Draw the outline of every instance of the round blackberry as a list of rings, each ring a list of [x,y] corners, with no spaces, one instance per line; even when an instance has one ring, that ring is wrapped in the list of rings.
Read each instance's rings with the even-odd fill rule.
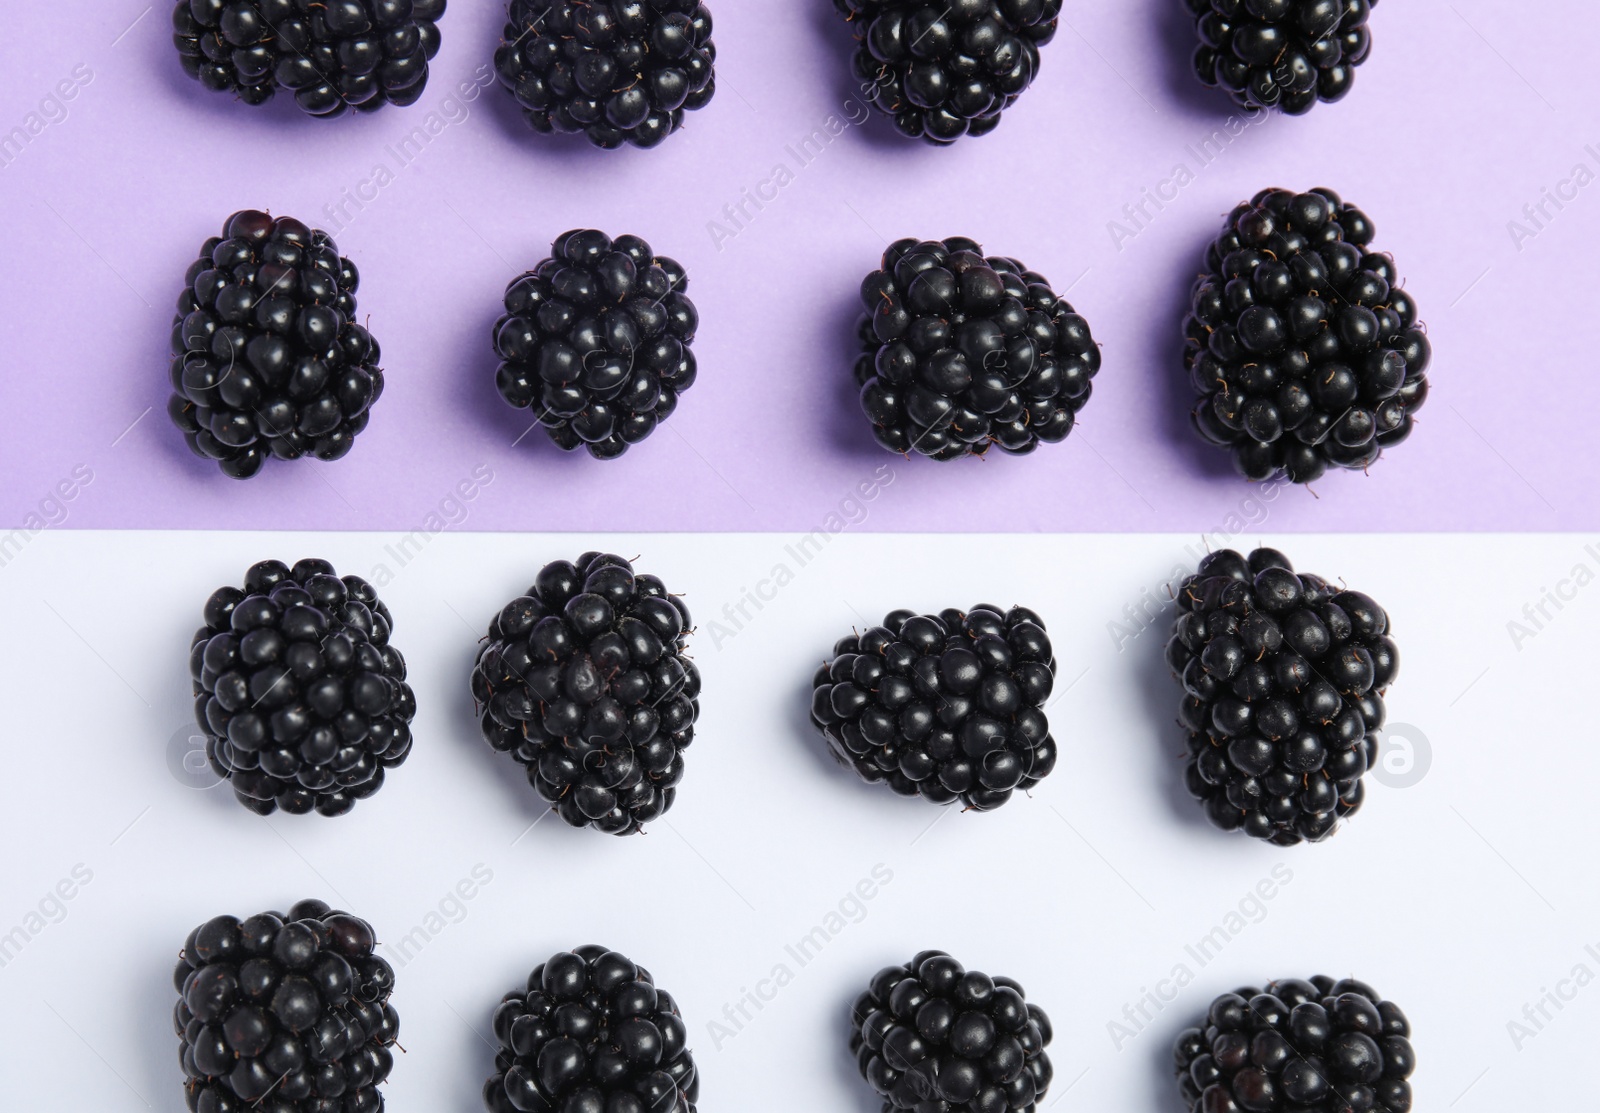
[[[1415,1064],[1407,1020],[1400,1008],[1360,981],[1316,976],[1309,980],[1283,979],[1269,983],[1263,991],[1246,987],[1213,1000],[1204,1024],[1181,1032],[1174,1044],[1174,1066],[1186,1109],[1201,1113],[1407,1113],[1413,1107],[1409,1077]]]
[[[699,710],[700,673],[684,651],[692,625],[688,608],[653,575],[635,573],[629,561],[615,555],[587,552],[575,562],[558,561],[546,565],[526,593],[508,603],[494,619],[473,668],[472,690],[485,740],[526,767],[529,783],[574,827],[590,826],[617,835],[633,834],[672,806]]]
[[[1194,71],[1205,86],[1224,89],[1242,108],[1279,108],[1291,115],[1305,114],[1320,100],[1330,102],[1343,98],[1352,88],[1356,68],[1367,59],[1372,45],[1368,17],[1379,0],[1186,0],[1195,17],[1200,44],[1193,55]]]
[[[196,718],[207,739],[206,752],[213,771],[230,781],[240,803],[263,816],[279,808],[291,813],[342,814],[383,786],[386,770],[403,764],[413,744],[409,723],[417,712],[403,657],[389,642],[393,619],[370,584],[358,576],[338,577],[329,562],[304,558],[290,568],[274,559],[257,563],[247,571],[243,588],[220,587],[204,605],[204,624],[194,636],[190,656]]]
[[[583,133],[597,147],[612,149],[627,143],[643,148],[654,147],[682,126],[685,113],[706,106],[715,91],[711,12],[700,0],[511,0],[503,40],[494,57],[500,83],[514,96],[531,128],[540,133]]]
[[[838,640],[832,657],[814,675],[810,720],[825,737],[831,754],[869,783],[884,782],[896,793],[945,804],[959,798],[967,808],[985,811],[1004,805],[1016,789],[1029,790],[1052,771],[1058,755],[1044,709],[1052,690],[1056,665],[1042,619],[1026,608],[980,604],[966,613],[951,608],[931,616],[900,609],[887,615],[882,625]]]
[[[1282,474],[1298,484],[1314,481],[1330,466],[1363,470],[1411,433],[1415,413],[1426,402],[1431,348],[1412,297],[1402,288],[1392,256],[1370,250],[1375,228],[1365,214],[1328,188],[1301,194],[1269,188],[1232,210],[1220,237],[1206,249],[1205,272],[1195,282],[1186,328],[1185,366],[1198,399],[1191,416],[1202,439],[1230,449],[1237,471],[1253,481]]]
[[[243,1113],[246,1109],[275,1113],[379,1113],[385,1105],[379,1088],[391,1071],[399,1020],[389,1000],[394,984],[394,970],[375,951],[374,932],[367,922],[317,900],[302,900],[283,912],[265,912],[243,920],[223,914],[208,921],[189,934],[173,976],[179,999],[174,1010],[174,1026],[180,1042],[187,1108],[193,1113]]]
[[[583,445],[597,459],[615,458],[644,439],[675,410],[680,394],[693,386],[698,368],[691,347],[698,324],[698,313],[686,293],[688,278],[674,259],[655,256],[649,244],[635,235],[613,239],[596,230],[573,230],[555,239],[551,256],[507,286],[504,313],[495,324],[493,342],[501,362],[496,375],[497,390],[508,403],[520,409],[536,408],[538,421],[555,444],[568,451]]]
[[[525,987],[507,993],[493,1015],[493,1028],[499,1046],[493,1074],[484,1085],[484,1104],[494,1113],[694,1113],[699,1087],[697,1067],[687,1045],[687,1029],[672,995],[656,987],[649,971],[604,946],[590,945],[557,954],[531,971]]]
[[[1186,785],[1214,825],[1284,845],[1323,840],[1364,802],[1363,775],[1376,759],[1376,733],[1385,721],[1384,693],[1399,671],[1399,657],[1385,610],[1363,593],[1336,589],[1318,576],[1296,573],[1283,553],[1259,547],[1246,558],[1229,549],[1209,554],[1177,591],[1178,616],[1165,658],[1185,689],[1178,718],[1188,732]]]
[[[1102,358],[1085,320],[1052,291],[1046,279],[1012,258],[984,257],[980,246],[968,238],[952,237],[942,241],[899,240],[885,251],[880,268],[868,274],[860,287],[865,314],[858,329],[863,350],[854,367],[862,404],[881,446],[903,455],[914,451],[941,461],[985,454],[992,444],[1011,454],[1029,453],[1041,442],[1058,443],[1070,433],[1079,410],[1087,403]]]
[[[359,273],[351,260],[341,257],[331,236],[293,219],[247,209],[228,218],[222,236],[208,239],[186,275],[171,332],[169,416],[195,454],[218,462],[224,474],[242,479],[258,474],[269,455],[288,460],[309,454],[325,461],[343,457],[369,421],[371,407],[384,389],[379,347],[372,335],[354,320]]]
[[[186,72],[212,90],[231,91],[250,104],[264,104],[280,86],[290,90],[301,110],[318,117],[339,116],[349,109],[372,112],[387,103],[406,106],[419,100],[428,79],[428,64],[441,45],[437,22],[445,10],[447,0],[177,0],[173,15],[174,39]]]
[[[1045,1047],[1051,1042],[1053,1028],[1041,1007],[1027,1002],[1021,985],[1009,978],[968,971],[945,952],[932,950],[919,953],[905,966],[890,966],[878,972],[853,1006],[851,1046],[863,1076],[882,1099],[882,1113],[900,1109],[937,1110],[943,1113],[999,1113],[1035,1110],[1047,1092],[1054,1073]]]

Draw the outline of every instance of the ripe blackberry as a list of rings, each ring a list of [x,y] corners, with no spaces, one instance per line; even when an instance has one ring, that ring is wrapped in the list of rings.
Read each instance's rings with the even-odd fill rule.
[[[242,920],[225,914],[209,920],[189,934],[173,976],[179,999],[174,1010],[174,1026],[180,1042],[187,1108],[193,1113],[242,1113],[245,1109],[276,1113],[380,1113],[385,1105],[379,1088],[391,1071],[399,1020],[389,1000],[394,984],[394,970],[375,952],[374,933],[368,922],[316,900],[302,900],[283,912],[265,912]]]
[[[485,740],[526,767],[529,783],[574,827],[590,826],[617,835],[633,834],[672,806],[699,710],[700,674],[684,651],[692,625],[688,608],[654,575],[636,574],[627,559],[588,551],[574,562],[558,561],[546,565],[526,594],[509,602],[494,619],[473,668],[472,690]]]
[[[685,112],[702,108],[714,97],[715,85],[711,12],[701,0],[511,0],[503,40],[494,57],[500,83],[514,96],[530,126],[539,133],[582,133],[597,147],[613,149],[629,143],[642,148],[654,147],[682,126]]]
[[[331,236],[293,219],[245,209],[227,219],[222,237],[209,238],[187,273],[172,326],[169,415],[195,454],[218,462],[224,474],[242,479],[258,474],[269,455],[288,460],[309,454],[326,461],[343,457],[369,421],[370,409],[383,390],[379,345],[365,327],[354,322],[359,274],[351,260],[341,257]]]
[[[927,4],[919,0],[834,0],[835,8],[854,25],[858,42],[852,69],[876,107],[905,135],[947,145],[964,135],[979,136],[994,130],[1003,114],[1033,81],[1040,67],[1039,48],[1055,36],[1063,0],[952,0],[947,4]]]
[[[1205,271],[1195,282],[1186,329],[1185,365],[1198,399],[1191,416],[1202,439],[1230,449],[1238,472],[1254,481],[1282,473],[1297,484],[1317,480],[1329,465],[1363,470],[1411,433],[1414,415],[1427,399],[1431,348],[1412,298],[1401,286],[1393,258],[1370,250],[1375,228],[1364,213],[1321,187],[1305,194],[1269,188],[1232,211],[1219,238],[1207,248]]]
[[[627,234],[614,241],[597,230],[573,230],[555,239],[551,256],[507,286],[504,312],[494,327],[494,348],[502,361],[495,380],[502,398],[519,409],[537,408],[538,420],[554,443],[568,451],[582,445],[597,459],[615,458],[644,439],[675,410],[680,394],[693,386],[698,368],[691,347],[698,324],[698,313],[686,293],[688,279],[682,267],[670,257],[656,257],[647,241]]]
[[[901,455],[914,451],[941,461],[985,454],[992,444],[1011,454],[1029,453],[1041,442],[1058,443],[1070,433],[1077,413],[1087,402],[1102,359],[1085,320],[1052,291],[1046,279],[1014,259],[983,256],[979,244],[960,236],[940,241],[899,240],[885,251],[880,268],[867,275],[860,288],[865,314],[858,329],[864,352],[854,365],[862,405],[882,446]]]
[[[349,109],[372,112],[387,103],[406,106],[420,99],[428,78],[428,64],[441,45],[437,22],[445,10],[447,0],[177,0],[173,15],[174,39],[186,72],[212,90],[233,92],[249,104],[264,104],[280,86],[290,90],[302,111],[317,117],[336,117]]]
[[[1407,1020],[1400,1008],[1360,981],[1316,976],[1309,980],[1283,979],[1269,983],[1263,991],[1247,987],[1214,999],[1204,1024],[1181,1032],[1174,1044],[1174,1065],[1185,1107],[1195,1113],[1298,1113],[1407,1113],[1413,1107],[1409,1077],[1415,1064]]]
[[[1356,67],[1366,60],[1371,50],[1371,33],[1366,21],[1379,0],[1186,0],[1195,17],[1200,44],[1192,57],[1195,71],[1203,85],[1226,90],[1240,107],[1279,108],[1291,115],[1305,114],[1319,101],[1333,102],[1345,96],[1353,85]]]
[[[257,563],[247,571],[243,588],[222,587],[204,605],[204,623],[192,640],[190,662],[197,721],[207,737],[207,755],[214,772],[230,781],[238,801],[263,816],[279,808],[291,813],[342,814],[383,786],[385,771],[403,764],[413,744],[409,724],[417,709],[401,653],[389,643],[393,619],[370,584],[358,576],[338,577],[329,562],[304,558],[290,568],[274,559]]]
[[[618,953],[595,944],[556,954],[530,972],[525,988],[507,992],[493,1015],[493,1029],[499,1046],[493,1074],[484,1085],[484,1101],[493,1113],[694,1113],[699,1087],[697,1067],[687,1045],[687,1030],[676,1002],[669,993],[656,987],[649,972]]]
[[[869,783],[884,782],[896,793],[945,805],[959,797],[966,807],[986,812],[1007,803],[1015,789],[1029,790],[1052,771],[1058,755],[1044,709],[1053,687],[1055,663],[1042,619],[1029,609],[981,604],[966,613],[953,609],[922,617],[907,609],[889,613],[882,625],[837,641],[833,657],[814,674],[810,720],[825,737],[831,754]]]
[[[952,1113],[1004,1113],[1008,1110],[1033,1111],[1046,1095],[1054,1073],[1045,1048],[1053,1038],[1050,1021],[1039,1005],[1027,1003],[1021,985],[1009,978],[968,971],[946,953],[932,950],[919,953],[905,966],[890,966],[878,972],[853,1006],[851,1046],[863,1076],[882,1099],[882,1113],[898,1109],[937,1110]]]
[[[1185,689],[1178,718],[1188,732],[1186,784],[1213,824],[1283,845],[1322,840],[1363,803],[1363,775],[1376,759],[1376,733],[1385,721],[1384,693],[1399,671],[1398,647],[1390,637],[1388,615],[1373,599],[1359,592],[1335,589],[1318,576],[1296,573],[1283,553],[1260,547],[1247,558],[1229,549],[1209,554],[1177,591],[1178,616],[1165,658]]]

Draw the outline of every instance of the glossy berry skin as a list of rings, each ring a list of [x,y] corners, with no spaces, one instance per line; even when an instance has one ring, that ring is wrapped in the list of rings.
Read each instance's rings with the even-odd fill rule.
[[[225,914],[205,922],[188,936],[173,976],[179,998],[172,1018],[180,1043],[187,1109],[194,1113],[382,1113],[384,1102],[380,1087],[390,1074],[400,1020],[389,1000],[395,982],[392,967],[375,952],[373,928],[365,921],[315,900],[302,900],[284,912],[265,912],[242,920]]]
[[[864,96],[904,134],[940,145],[951,144],[964,135],[982,136],[998,126],[1002,112],[1013,104],[1034,80],[1040,68],[1040,48],[1055,36],[1063,0],[959,0],[930,4],[915,0],[834,0],[835,8],[852,24],[858,44],[851,66]]]
[[[1319,188],[1303,194],[1272,188],[1233,209],[1219,238],[1207,248],[1204,271],[1194,284],[1185,330],[1184,365],[1198,398],[1190,417],[1205,441],[1229,449],[1238,473],[1255,482],[1282,475],[1297,483],[1312,483],[1330,467],[1364,470],[1411,434],[1415,415],[1427,399],[1431,348],[1414,299],[1402,287],[1393,258],[1370,249],[1375,230],[1368,216],[1330,190]]]
[[[1021,985],[1011,979],[969,971],[943,951],[921,951],[908,964],[881,969],[853,1005],[851,1046],[862,1075],[882,1099],[882,1113],[905,1109],[943,1113],[1000,1113],[1041,1109],[1054,1073],[1046,1049],[1053,1036],[1050,1021],[1040,1006],[1027,1002]]]
[[[667,991],[657,988],[649,972],[619,953],[595,944],[556,954],[532,970],[525,987],[507,993],[495,1011],[492,1026],[498,1045],[494,1073],[484,1085],[484,1101],[491,1113],[695,1113],[700,1077],[687,1045],[688,1033],[677,1004]]]
[[[569,825],[628,835],[671,808],[699,711],[700,674],[685,652],[692,623],[687,607],[656,576],[635,573],[627,559],[589,551],[573,562],[557,561],[546,565],[526,593],[508,603],[492,622],[472,673],[472,693],[479,711],[481,731],[492,748],[526,766],[529,782]]]
[[[173,13],[174,40],[186,73],[214,91],[231,92],[251,105],[267,102],[280,87],[289,90],[301,110],[315,117],[336,117],[351,109],[370,113],[386,104],[411,105],[421,97],[427,83],[429,64],[441,45],[437,22],[444,12],[447,0],[177,0]]]
[[[291,568],[276,560],[263,561],[248,569],[243,588],[225,587],[214,592],[204,607],[204,624],[193,637],[190,655],[196,718],[207,739],[207,755],[214,772],[228,780],[241,804],[262,816],[277,810],[338,816],[383,787],[385,771],[400,766],[410,753],[416,706],[401,653],[389,643],[392,617],[369,583],[356,575],[339,578],[329,562],[304,558]]]
[[[945,805],[959,798],[965,807],[982,811],[999,808],[1019,789],[1027,792],[1052,771],[1058,755],[1044,709],[1053,688],[1055,663],[1043,621],[1031,610],[981,604],[966,613],[951,608],[933,616],[900,609],[887,615],[882,625],[842,638],[813,678],[811,721],[826,739],[831,754],[869,783],[885,782],[895,793]]]
[[[1357,67],[1367,60],[1372,43],[1368,17],[1379,0],[1186,0],[1195,18],[1199,44],[1193,56],[1194,71],[1205,86],[1224,89],[1240,107],[1260,109],[1278,108],[1291,115],[1303,115],[1320,101],[1335,102],[1351,91]]]
[[[860,293],[865,313],[858,330],[863,350],[854,367],[861,403],[880,445],[892,452],[949,460],[985,454],[993,445],[1010,454],[1030,453],[1039,443],[1065,440],[1088,397],[1102,358],[1085,320],[1052,291],[1046,279],[1014,259],[983,256],[981,247],[970,239],[954,237],[941,241],[900,240],[888,247],[878,268],[864,277]]]
[[[566,451],[582,446],[597,459],[612,459],[649,436],[676,408],[680,394],[692,386],[698,373],[692,345],[700,318],[686,292],[689,279],[675,260],[656,256],[648,243],[635,235],[612,238],[597,230],[574,230],[554,241],[551,256],[510,283],[492,339],[501,362],[496,375],[497,390],[511,406],[532,410],[552,441]]]
[[[1363,775],[1376,759],[1377,737],[1387,715],[1383,696],[1399,670],[1399,656],[1385,611],[1367,595],[1331,586],[1317,575],[1295,574],[1285,555],[1263,547],[1244,557],[1229,549],[1209,554],[1177,590],[1178,615],[1165,659],[1184,688],[1178,719],[1188,732],[1186,785],[1214,825],[1284,845],[1323,840],[1364,802]]]
[[[1316,976],[1309,980],[1280,979],[1259,990],[1250,986],[1215,998],[1203,1022],[1180,1033],[1174,1044],[1174,1068],[1185,1109],[1193,1113],[1409,1113],[1413,1106],[1409,1077],[1416,1065],[1408,1021],[1400,1008],[1360,981]]]
[[[698,0],[512,0],[501,46],[494,56],[500,84],[514,97],[529,125],[538,133],[583,133],[592,144],[610,150],[628,143],[641,148],[654,147],[682,126],[686,112],[703,108],[715,94],[713,26],[709,8]]]

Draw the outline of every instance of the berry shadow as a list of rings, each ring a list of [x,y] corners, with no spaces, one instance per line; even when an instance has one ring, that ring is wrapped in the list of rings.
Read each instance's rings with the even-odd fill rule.
[[[249,105],[232,93],[213,91],[185,73],[176,54],[169,49],[158,62],[161,84],[185,110],[191,110],[238,129],[268,127],[286,131],[298,125],[325,126],[326,121],[312,119],[297,106],[292,95],[280,88],[269,101],[259,105]]]
[[[890,455],[873,437],[869,420],[861,407],[860,390],[854,379],[854,366],[862,350],[856,333],[862,313],[859,297],[852,286],[848,295],[840,298],[836,307],[831,306],[821,325],[825,331],[826,343],[821,346],[826,356],[825,364],[829,377],[824,387],[831,403],[821,411],[826,425],[822,433],[833,450],[863,462],[881,463]]]
[[[852,769],[838,762],[829,750],[827,741],[811,722],[809,713],[812,689],[808,673],[803,685],[797,686],[792,697],[784,705],[791,710],[784,720],[792,724],[796,741],[812,759],[812,764],[820,779],[829,782],[823,791],[850,793],[860,798],[862,807],[882,807],[891,802],[927,807],[926,803],[918,798],[900,797],[882,784],[870,784],[860,779]]]
[[[138,1093],[165,1096],[181,1093],[185,1078],[176,1053],[181,1043],[169,1020],[179,996],[173,982],[173,970],[178,960],[176,950],[166,951],[157,946],[150,952],[172,959],[138,964],[138,977],[130,1005],[136,1014],[125,1018],[125,1029],[136,1032],[133,1038],[140,1049]],[[157,1108],[182,1108],[182,1102],[162,1100],[157,1102]]]
[[[856,1113],[879,1113],[885,1104],[863,1077],[855,1057],[849,1050],[853,1029],[852,1011],[857,993],[851,993],[830,1017],[826,1037],[828,1046],[839,1049],[831,1058],[843,1089],[854,1096],[849,1108]],[[886,961],[870,968],[858,967],[851,984],[863,987],[868,985],[872,976],[882,967],[892,964]]]
[[[891,121],[868,100],[861,80],[854,74],[851,61],[857,45],[853,36],[852,25],[840,15],[831,0],[805,0],[809,5],[810,22],[817,41],[829,60],[833,101],[852,123],[849,130],[853,139],[887,153],[918,155],[927,145],[924,141],[904,136],[895,129]],[[863,111],[868,119],[855,123]]]
[[[1194,71],[1193,56],[1199,41],[1194,18],[1182,0],[1146,0],[1149,20],[1153,25],[1166,62],[1161,68],[1167,101],[1189,115],[1219,121],[1236,110],[1225,92],[1202,85]]]

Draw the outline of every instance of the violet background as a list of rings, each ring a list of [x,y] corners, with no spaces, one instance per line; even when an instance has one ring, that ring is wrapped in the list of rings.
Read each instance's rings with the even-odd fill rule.
[[[1234,111],[1189,75],[1192,29],[1182,0],[1070,0],[1037,81],[993,135],[943,150],[901,140],[877,119],[848,129],[802,169],[788,149],[834,116],[859,116],[847,63],[853,40],[827,0],[715,0],[718,96],[658,150],[606,152],[529,132],[497,85],[465,106],[454,94],[493,55],[504,11],[498,0],[451,0],[428,91],[416,106],[333,123],[303,118],[285,98],[257,110],[205,91],[182,74],[170,42],[168,0],[61,0],[0,10],[0,135],[20,124],[77,65],[93,72],[67,111],[0,170],[0,478],[0,526],[16,527],[43,504],[58,524],[79,527],[413,529],[481,465],[494,475],[452,524],[504,530],[811,530],[885,464],[893,475],[852,528],[883,530],[1209,531],[1270,515],[1273,530],[1576,530],[1600,527],[1595,367],[1600,184],[1589,185],[1520,251],[1506,225],[1583,163],[1600,172],[1600,76],[1592,61],[1600,8],[1580,0],[1513,5],[1487,0],[1389,2],[1374,11],[1375,50],[1345,102],[1249,127],[1208,166],[1192,150]],[[1369,211],[1421,308],[1436,350],[1432,394],[1413,437],[1364,475],[1339,473],[1252,510],[1253,488],[1189,431],[1178,327],[1202,249],[1231,205],[1264,185],[1330,185]],[[266,207],[330,229],[364,274],[359,307],[383,346],[387,390],[351,455],[336,464],[276,463],[245,484],[190,456],[164,415],[168,325],[183,273],[203,240],[240,207]],[[941,465],[887,455],[872,444],[850,380],[857,284],[890,239],[966,234],[1047,274],[1088,319],[1105,352],[1093,399],[1068,442],[1025,456]],[[656,435],[615,462],[561,454],[496,396],[489,333],[506,282],[544,256],[553,236],[576,225],[635,232],[686,265],[702,319],[699,381]],[[341,229],[328,213],[432,113],[449,124]],[[1195,179],[1120,251],[1107,227],[1182,162]],[[707,225],[782,163],[795,180],[719,250]],[[46,500],[81,465],[94,475],[62,509]]]

